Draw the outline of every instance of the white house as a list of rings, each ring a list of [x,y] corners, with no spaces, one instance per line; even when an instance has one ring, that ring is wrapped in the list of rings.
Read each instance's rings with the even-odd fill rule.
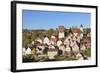
[[[26,49],[24,47],[22,50],[22,55],[25,55]]]
[[[59,47],[63,42],[60,40],[57,41],[57,46]]]
[[[43,43],[41,39],[39,38],[37,38],[36,41],[41,43],[42,44]]]
[[[58,36],[59,39],[64,38],[65,38],[65,34],[64,29],[65,31],[64,25],[63,27],[62,25],[58,27],[58,33],[59,31]]]
[[[43,41],[44,44],[50,45],[50,41],[48,37],[45,37]]]
[[[27,55],[31,54],[31,49],[28,47],[25,52],[25,55]]]
[[[57,56],[57,51],[48,51],[48,54],[47,52],[49,59],[55,59],[56,54]]]
[[[62,38],[64,38],[65,34],[64,36],[64,32],[59,32],[59,39]]]
[[[47,54],[49,58],[50,59],[54,59],[57,54],[57,51],[53,45],[49,45],[49,48]]]
[[[55,45],[57,41],[57,37],[56,37],[53,35],[52,35],[50,40],[50,44]]]
[[[34,41],[32,41],[32,45],[34,45]]]
[[[80,34],[80,39],[84,38],[83,37],[83,33]]]

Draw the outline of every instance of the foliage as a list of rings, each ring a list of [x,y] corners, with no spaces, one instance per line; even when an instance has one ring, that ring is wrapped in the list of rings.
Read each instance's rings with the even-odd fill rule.
[[[89,57],[91,56],[91,50],[92,49],[88,48],[84,51],[81,52],[86,56]]]

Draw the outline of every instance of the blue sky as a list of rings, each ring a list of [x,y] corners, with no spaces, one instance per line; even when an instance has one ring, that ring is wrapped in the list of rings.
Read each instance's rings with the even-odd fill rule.
[[[79,27],[81,24],[85,27],[90,27],[91,21],[91,14],[90,13],[86,13],[72,12],[62,12],[48,11],[43,11],[29,10],[23,10],[22,16],[23,28],[24,29],[48,29],[52,28],[55,29],[60,25],[64,25],[65,28],[69,28],[73,26],[75,26]]]

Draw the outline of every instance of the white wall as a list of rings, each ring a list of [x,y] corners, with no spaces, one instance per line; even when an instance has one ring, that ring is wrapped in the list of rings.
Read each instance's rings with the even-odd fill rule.
[[[10,47],[10,1],[12,0],[0,0],[0,73],[11,73],[10,70],[10,50],[11,52]],[[82,4],[86,5],[84,4],[89,5],[98,5],[99,7],[100,8],[100,0],[30,0],[33,1],[38,1],[43,2],[41,1],[45,2],[43,1],[48,2],[62,3],[73,4]],[[59,70],[47,71],[41,71],[43,72],[38,71],[37,73],[48,73],[46,72],[51,73],[51,72],[58,73],[56,72],[61,73],[67,73],[65,72],[70,73],[88,73],[86,72],[90,73],[94,72],[92,73],[99,73],[100,71],[100,67],[99,67],[97,68],[88,68],[74,69]],[[98,52],[99,50],[99,55],[100,55],[100,51],[99,49],[100,47],[99,45]],[[98,27],[99,29],[100,32],[100,25],[98,25]],[[100,10],[99,8],[99,12],[98,13],[100,13]],[[100,57],[99,56],[99,61],[100,61]],[[100,17],[99,17],[98,20],[100,19]],[[99,38],[100,36],[100,35],[99,33]],[[99,66],[100,66],[100,62],[99,64]],[[97,16],[100,16],[100,15],[100,14],[99,15]],[[100,40],[100,38],[99,39],[97,40]],[[99,24],[100,22],[98,23]],[[99,42],[100,44],[100,41]]]

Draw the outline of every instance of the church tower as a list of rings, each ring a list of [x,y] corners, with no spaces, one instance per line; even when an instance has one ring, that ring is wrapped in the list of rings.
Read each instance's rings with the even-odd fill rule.
[[[83,25],[80,25],[80,29],[82,33],[83,31]]]
[[[58,25],[58,38],[60,39],[65,38],[65,31],[64,33],[65,29],[64,26],[60,25],[59,27]]]

